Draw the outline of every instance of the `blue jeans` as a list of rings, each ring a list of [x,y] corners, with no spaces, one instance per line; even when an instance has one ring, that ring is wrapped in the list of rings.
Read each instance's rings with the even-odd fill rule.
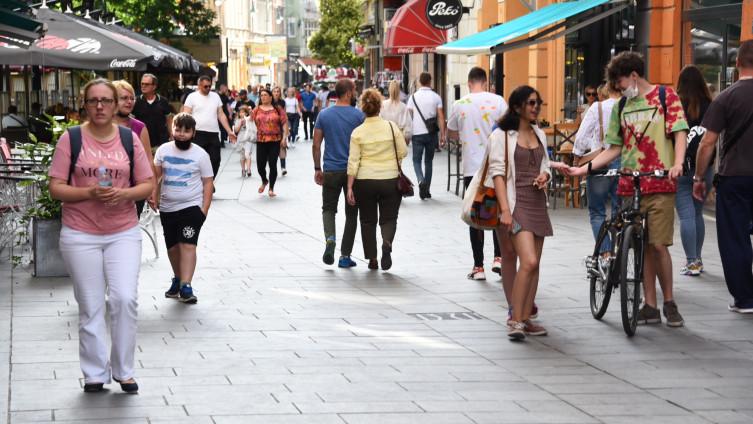
[[[680,233],[683,247],[686,257],[688,263],[701,259],[702,248],[705,236],[705,225],[703,217],[703,202],[696,200],[692,195],[693,186],[692,175],[678,177],[677,183],[676,206],[677,211],[680,221]],[[713,171],[710,167],[704,178],[706,182],[707,192],[711,187],[711,183]]]
[[[417,179],[419,184],[423,183],[429,186],[431,184],[433,160],[436,148],[438,144],[438,133],[429,134],[413,135],[411,141],[413,145],[413,163]],[[422,158],[424,163],[424,170],[422,173]]]
[[[289,126],[289,135],[288,140],[290,143],[294,143],[297,137],[298,133],[299,123],[300,119],[300,115],[296,113],[287,113],[287,115]]]
[[[718,241],[719,250],[726,282],[730,294],[734,297],[736,306],[747,308],[753,307],[753,273],[751,269],[753,262],[753,249],[751,243],[750,229],[753,218],[753,177],[745,176],[720,176],[717,188],[716,212]]]
[[[619,208],[620,200],[617,195],[618,179],[595,176],[588,176],[586,181],[587,185],[588,203],[590,222],[594,238],[597,238],[601,227],[606,218],[606,207],[607,203],[611,198],[611,216],[614,217]],[[611,240],[607,237],[602,243],[600,250],[601,253],[607,252],[611,250]],[[619,169],[620,165],[620,158],[609,164],[608,169]]]

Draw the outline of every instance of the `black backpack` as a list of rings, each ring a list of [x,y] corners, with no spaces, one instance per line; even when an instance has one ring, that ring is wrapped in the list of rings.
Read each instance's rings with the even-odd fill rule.
[[[691,171],[695,170],[696,157],[698,148],[703,137],[706,132],[705,128],[699,125],[697,125],[689,130],[687,138],[687,145],[685,157],[683,163],[683,175],[691,175]]]
[[[71,151],[70,156],[71,160],[69,169],[68,184],[70,184],[75,171],[75,166],[82,147],[82,137],[81,126],[74,126],[68,128]],[[129,159],[130,181],[130,186],[135,186],[134,171],[134,147],[132,131],[131,129],[123,126],[118,126],[121,143],[125,150]]]

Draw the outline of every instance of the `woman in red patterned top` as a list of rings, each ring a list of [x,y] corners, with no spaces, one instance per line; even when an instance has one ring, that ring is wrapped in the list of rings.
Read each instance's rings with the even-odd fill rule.
[[[257,191],[261,194],[265,189],[269,184],[268,196],[275,197],[274,187],[277,177],[277,163],[280,151],[287,148],[288,124],[285,111],[272,105],[272,91],[263,88],[260,92],[260,105],[252,113],[252,117],[257,127],[257,169],[263,183]],[[269,179],[267,179],[266,165],[269,164]]]

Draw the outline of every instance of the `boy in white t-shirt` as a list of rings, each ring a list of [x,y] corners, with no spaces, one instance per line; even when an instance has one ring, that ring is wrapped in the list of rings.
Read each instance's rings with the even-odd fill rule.
[[[164,293],[167,298],[175,298],[184,303],[195,304],[198,300],[193,293],[191,283],[196,265],[196,247],[201,228],[206,219],[212,198],[213,188],[213,172],[209,155],[200,147],[192,142],[195,134],[196,122],[189,113],[180,113],[173,118],[173,131],[174,141],[161,145],[156,152],[154,159],[158,184],[156,197],[169,258],[174,275],[170,289]]]

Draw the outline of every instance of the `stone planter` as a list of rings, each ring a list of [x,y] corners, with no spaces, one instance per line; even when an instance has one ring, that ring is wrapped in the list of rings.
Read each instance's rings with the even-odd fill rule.
[[[32,244],[34,271],[34,276],[39,277],[68,277],[68,272],[59,249],[59,241],[62,224],[60,219],[33,219],[32,230]]]

